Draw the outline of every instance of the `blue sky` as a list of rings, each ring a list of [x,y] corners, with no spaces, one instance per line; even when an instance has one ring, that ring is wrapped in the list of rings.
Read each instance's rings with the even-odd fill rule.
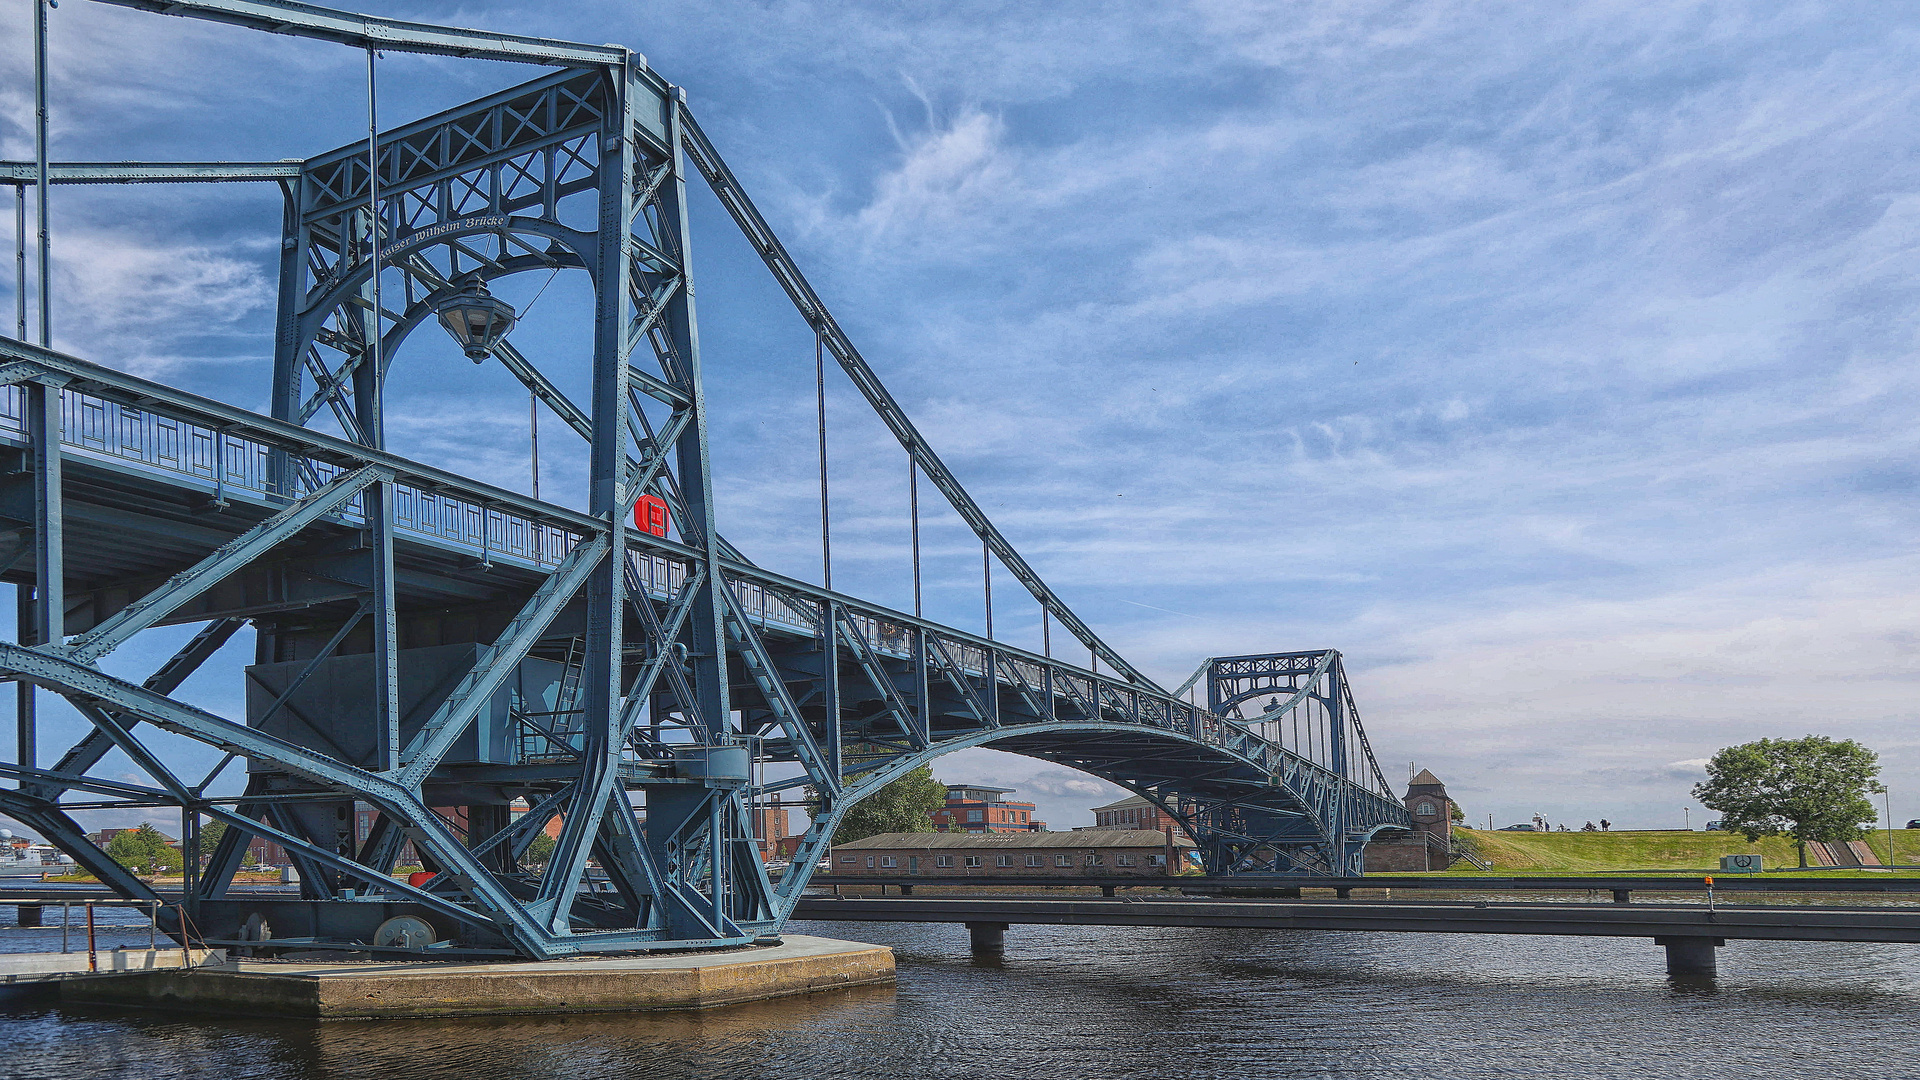
[[[633,46],[688,93],[691,107],[858,344],[990,514],[1067,600],[1145,671],[1176,683],[1205,655],[1324,646],[1344,651],[1364,720],[1390,778],[1414,761],[1439,773],[1475,819],[1678,824],[1703,758],[1730,742],[1814,732],[1859,739],[1883,753],[1897,820],[1920,815],[1916,737],[1915,284],[1920,215],[1920,136],[1913,85],[1920,16],[1904,4],[1208,2],[1103,5],[810,3],[368,4],[377,13]],[[55,195],[57,346],[255,408],[267,390],[277,196],[268,190],[65,189]],[[73,1],[54,13],[56,158],[252,159],[310,155],[354,139],[364,125],[359,53]],[[713,202],[701,198],[694,255],[725,532],[764,564],[815,575],[810,338]],[[524,488],[525,402],[503,378],[424,340],[396,402],[396,445]],[[905,605],[905,461],[842,382],[833,389],[837,586]],[[382,116],[394,123],[537,75],[512,65],[394,56],[382,64]],[[971,750],[942,762],[941,777],[1020,787],[1055,825],[1083,824],[1108,787],[1028,760]],[[0,11],[0,153],[30,156],[27,5]],[[976,627],[978,553],[948,520],[929,523],[931,611]],[[564,368],[585,289],[561,277],[515,338],[525,352]],[[202,700],[238,712],[231,666],[195,681]],[[1017,641],[1034,632],[1003,578],[996,622]],[[556,449],[547,493],[577,487],[578,464]]]

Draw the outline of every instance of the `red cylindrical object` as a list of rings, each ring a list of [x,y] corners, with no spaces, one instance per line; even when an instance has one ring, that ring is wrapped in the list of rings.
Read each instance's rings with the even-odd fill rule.
[[[418,871],[408,874],[408,885],[418,888],[425,885],[437,876],[437,872],[425,871]]]
[[[670,516],[667,504],[664,500],[652,494],[642,494],[636,502],[635,506],[634,525],[637,530],[658,537],[666,537],[670,524]]]

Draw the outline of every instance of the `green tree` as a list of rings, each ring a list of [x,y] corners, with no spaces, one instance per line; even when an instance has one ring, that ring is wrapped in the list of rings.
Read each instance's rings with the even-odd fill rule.
[[[1721,749],[1707,764],[1708,780],[1692,788],[1693,795],[1705,806],[1719,812],[1727,830],[1741,833],[1750,843],[1763,836],[1786,835],[1798,842],[1800,866],[1806,867],[1806,842],[1845,842],[1863,838],[1863,827],[1878,818],[1870,796],[1886,790],[1878,781],[1879,766],[1876,753],[1856,742],[1811,735],[1798,740],[1766,739]]]
[[[923,766],[909,772],[856,803],[847,811],[833,837],[833,844],[841,844],[887,832],[935,832],[931,814],[945,805],[947,788],[933,777],[930,766]]]
[[[1465,822],[1466,816],[1462,808],[1456,803],[1450,801],[1450,822]]]
[[[213,854],[228,828],[227,823],[220,821],[208,822],[201,829],[199,835],[198,853],[202,856],[209,856]]]
[[[522,861],[529,866],[544,866],[550,861],[558,842],[552,837],[541,831],[531,842],[522,857]]]
[[[137,873],[154,873],[161,870],[181,868],[183,862],[180,852],[169,845],[164,837],[149,823],[143,822],[138,828],[119,832],[108,842],[106,853],[122,865]]]

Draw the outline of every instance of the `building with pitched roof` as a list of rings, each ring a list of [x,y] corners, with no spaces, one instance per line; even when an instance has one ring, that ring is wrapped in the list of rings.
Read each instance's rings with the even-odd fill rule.
[[[1143,830],[1094,830],[1063,832],[988,833],[885,833],[832,847],[829,873],[854,876],[897,875],[936,877],[1001,877],[1165,876],[1193,864],[1191,845],[1174,844],[1166,833]]]
[[[1430,770],[1422,769],[1411,779],[1403,801],[1413,817],[1413,830],[1394,839],[1369,843],[1365,850],[1365,867],[1368,872],[1409,872],[1447,869],[1455,859],[1452,853],[1452,804],[1444,784]]]
[[[1176,844],[1193,846],[1177,819],[1144,797],[1136,795],[1117,802],[1093,808],[1096,824],[1091,827],[1077,827],[1076,832],[1091,829],[1149,830],[1171,833]]]

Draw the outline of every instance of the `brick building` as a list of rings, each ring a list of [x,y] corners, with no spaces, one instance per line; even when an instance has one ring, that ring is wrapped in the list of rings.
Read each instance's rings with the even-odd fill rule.
[[[1428,770],[1422,769],[1411,781],[1403,801],[1412,815],[1414,823],[1412,832],[1398,839],[1368,844],[1365,849],[1365,869],[1369,872],[1409,872],[1447,869],[1451,865],[1452,803],[1442,782]]]
[[[949,785],[945,806],[931,815],[936,830],[943,832],[992,833],[1045,831],[1045,823],[1033,819],[1034,803],[1009,801],[1001,797],[1014,793],[1014,789],[1003,789],[974,785]]]
[[[779,858],[791,858],[791,846],[785,843],[790,837],[788,809],[783,803],[780,792],[772,794],[770,803],[754,807],[751,816],[754,837],[763,863]]]
[[[103,849],[117,836],[122,833],[138,832],[138,827],[111,827],[101,829],[95,832],[86,834],[86,838],[98,847]],[[177,845],[179,841],[156,829],[164,841],[170,845]]]
[[[1092,809],[1096,819],[1093,829],[1129,829],[1165,832],[1173,834],[1176,843],[1192,846],[1177,819],[1142,796],[1133,797]]]
[[[859,876],[900,874],[933,877],[999,877],[1164,876],[1189,864],[1192,846],[1173,843],[1165,832],[1108,829],[1065,832],[943,833],[885,833],[833,847],[828,873]]]

